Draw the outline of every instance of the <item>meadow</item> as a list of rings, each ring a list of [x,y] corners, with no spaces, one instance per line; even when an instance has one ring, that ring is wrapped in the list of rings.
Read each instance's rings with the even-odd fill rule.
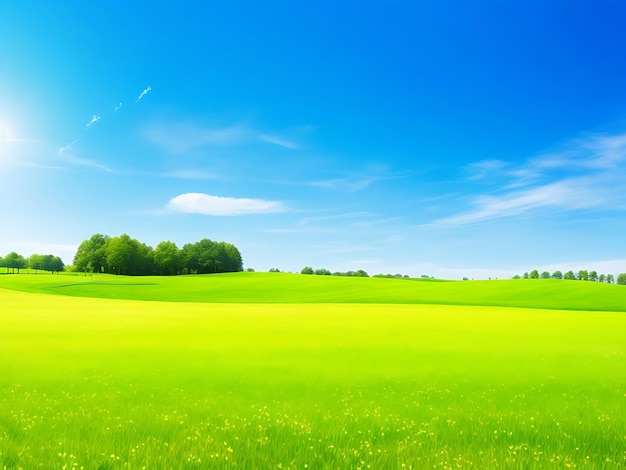
[[[332,468],[604,468],[626,468],[626,289],[622,286],[547,280],[444,282],[383,279],[354,279],[260,273],[167,278],[132,278],[105,276],[0,275],[0,469],[43,469]]]

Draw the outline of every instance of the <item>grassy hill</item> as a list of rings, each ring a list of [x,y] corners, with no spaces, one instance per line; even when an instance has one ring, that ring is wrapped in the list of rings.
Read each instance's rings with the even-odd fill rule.
[[[154,277],[132,277],[108,275],[95,275],[91,277],[75,274],[52,275],[40,274],[0,275],[0,288],[29,292],[82,297],[181,302],[226,303],[353,303],[395,304],[424,304],[498,306],[591,311],[626,311],[626,287],[601,283],[545,279],[529,280],[456,281],[435,282],[431,280],[411,279],[356,278],[327,276],[311,276],[281,273],[231,273],[198,276]]]

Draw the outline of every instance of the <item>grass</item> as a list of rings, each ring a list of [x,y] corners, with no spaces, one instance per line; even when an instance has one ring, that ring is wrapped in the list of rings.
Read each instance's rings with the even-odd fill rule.
[[[182,287],[182,278],[159,279],[102,277],[86,284],[101,294],[149,295],[152,283],[163,282],[151,302],[44,294],[40,292],[85,293],[78,279],[71,276],[2,276],[0,284],[0,306],[0,468],[166,469],[211,468],[414,468],[626,468],[626,314],[618,312],[581,310],[585,304],[573,290],[591,283],[561,282],[572,290],[568,302],[579,310],[522,309],[513,307],[383,303],[395,288],[408,298],[427,285],[482,285],[478,283],[426,283],[400,280],[342,279],[347,285],[325,284],[327,278],[252,273],[247,275],[185,278],[198,284]],[[156,301],[160,297],[174,297],[199,290],[209,298],[225,299],[222,303]],[[349,290],[362,303],[333,303],[329,300]],[[498,288],[519,296],[514,281],[493,281]],[[249,303],[234,303],[235,281]],[[284,293],[287,302],[275,304],[272,288]],[[622,286],[605,286],[595,292],[621,292]],[[326,285],[326,303],[314,303],[324,291]],[[537,295],[536,303],[549,301]]]
[[[468,281],[431,282],[415,279],[352,278],[329,276],[311,276],[280,273],[233,273],[215,275],[164,277],[133,277],[96,274],[91,278],[83,275],[0,275],[0,287],[36,293],[48,293],[72,296],[136,300],[229,303],[355,303],[465,305],[498,306],[595,311],[626,311],[626,286],[593,282],[546,279],[528,280]]]

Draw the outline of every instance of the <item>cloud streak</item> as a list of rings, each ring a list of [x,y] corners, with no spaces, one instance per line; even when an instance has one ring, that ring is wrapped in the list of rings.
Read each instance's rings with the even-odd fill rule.
[[[98,122],[101,118],[101,116],[93,115],[91,119],[87,124],[86,127],[91,127],[94,123]]]
[[[175,197],[170,200],[166,207],[168,211],[215,216],[228,216],[258,214],[282,212],[286,210],[282,202],[261,199],[241,198],[223,197],[199,193],[186,193]]]
[[[300,148],[296,143],[289,140],[270,135],[266,134],[259,134],[257,137],[263,141],[289,149],[296,150]]]
[[[595,136],[570,142],[561,152],[542,155],[531,159],[521,166],[515,167],[509,163],[500,160],[478,162],[468,165],[470,183],[486,180],[508,180],[504,185],[491,192],[496,194],[474,196],[470,201],[471,209],[435,220],[432,225],[452,226],[473,224],[506,217],[517,216],[532,211],[543,209],[567,211],[594,208],[623,210],[626,205],[626,194],[620,174],[626,174],[626,134],[612,136]]]
[[[200,147],[211,146],[232,146],[250,144],[267,143],[292,150],[298,150],[302,148],[294,139],[281,137],[276,135],[261,132],[245,123],[241,123],[228,126],[204,126],[187,122],[179,122],[177,123],[155,123],[145,128],[144,133],[145,137],[153,143],[173,153],[183,153]]]
[[[151,86],[149,86],[143,90],[139,95],[136,100],[136,103],[140,101],[152,90]]]

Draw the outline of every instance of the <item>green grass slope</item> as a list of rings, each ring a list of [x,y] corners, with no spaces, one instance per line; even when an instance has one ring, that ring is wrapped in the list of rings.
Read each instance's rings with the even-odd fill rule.
[[[79,275],[0,275],[0,288],[32,292],[84,297],[183,302],[244,303],[361,303],[475,305],[599,311],[626,311],[626,287],[601,283],[557,280],[509,280],[432,282],[417,280],[315,276],[279,273],[233,273],[216,275],[164,277],[133,277],[106,275],[96,275],[92,278]]]
[[[626,463],[626,342],[626,316],[622,313],[533,310],[497,307],[367,304],[263,304],[152,302],[99,299],[25,293],[0,289],[0,468],[169,469],[442,468],[502,468],[545,469],[586,468],[619,469]],[[195,280],[199,283],[228,282],[228,276]],[[306,286],[325,285],[323,279],[307,278]],[[397,283],[419,289],[422,283]],[[300,282],[300,278],[285,276],[285,281]],[[243,284],[248,277],[232,277]],[[362,286],[378,286],[364,279]]]

